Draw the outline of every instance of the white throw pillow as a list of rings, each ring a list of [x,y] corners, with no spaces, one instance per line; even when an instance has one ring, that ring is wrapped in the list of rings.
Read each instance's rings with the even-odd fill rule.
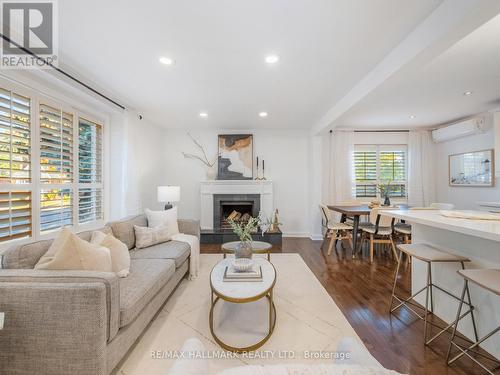
[[[164,226],[160,226],[153,228],[146,227],[142,227],[134,225],[135,234],[136,238],[136,248],[140,249],[148,247],[157,244],[169,241],[171,238],[168,228]]]
[[[148,227],[155,228],[153,227],[163,226],[167,227],[171,236],[179,233],[178,222],[178,210],[176,206],[172,208],[167,210],[159,211],[154,211],[147,209],[145,211],[147,217],[148,223]]]
[[[130,263],[131,263],[129,251],[127,245],[113,236],[112,234],[106,234],[100,231],[93,231],[90,243],[105,247],[109,249],[111,257],[112,271],[115,272],[118,277],[125,277],[129,275],[130,269]]]
[[[74,234],[68,229],[62,229],[58,234],[46,253],[41,258],[34,268],[37,269],[63,270],[77,270],[100,271],[111,272],[112,268],[110,250],[105,247],[90,243],[80,238]]]

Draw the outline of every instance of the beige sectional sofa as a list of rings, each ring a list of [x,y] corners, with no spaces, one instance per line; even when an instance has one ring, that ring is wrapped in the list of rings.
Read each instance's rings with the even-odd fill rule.
[[[135,237],[133,225],[147,226],[147,218],[141,215],[110,223],[100,230],[112,234],[130,247],[131,267],[129,277],[119,278],[113,273],[101,272],[33,270],[34,266],[49,247],[52,241],[43,241],[17,246],[3,252],[0,273],[0,311],[5,313],[4,329],[0,331],[0,374],[108,374],[113,370],[138,338],[181,280],[189,271],[190,246],[183,242],[171,241],[143,249],[135,249]],[[183,233],[199,236],[199,225],[197,221],[179,220],[179,229]],[[78,234],[81,238],[89,240],[91,235],[91,231]]]

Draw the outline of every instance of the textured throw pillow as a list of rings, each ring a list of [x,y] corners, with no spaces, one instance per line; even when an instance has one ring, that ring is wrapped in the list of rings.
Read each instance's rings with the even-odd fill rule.
[[[45,254],[40,258],[39,262],[35,265],[34,269],[71,270],[77,270],[100,271],[111,272],[112,270],[110,251],[105,247],[90,243],[80,238],[68,229],[62,229],[57,236]]]
[[[130,256],[129,251],[127,245],[122,242],[110,234],[106,234],[100,231],[93,231],[90,243],[105,247],[109,249],[111,258],[112,267],[112,271],[115,272],[118,277],[125,277],[129,275],[130,269]]]
[[[161,211],[154,211],[147,209],[145,211],[147,217],[148,223],[148,227],[155,228],[153,227],[163,226],[167,227],[171,236],[179,233],[178,223],[177,219],[178,211],[176,206],[172,208],[167,210]]]
[[[146,227],[142,227],[134,225],[135,234],[136,238],[136,249],[145,248],[157,244],[169,241],[171,238],[168,228],[164,226],[160,226],[153,228]]]

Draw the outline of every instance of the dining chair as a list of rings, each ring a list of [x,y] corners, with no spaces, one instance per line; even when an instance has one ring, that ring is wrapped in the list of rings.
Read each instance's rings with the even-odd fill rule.
[[[334,222],[332,216],[331,212],[326,205],[320,203],[319,207],[322,214],[322,225],[324,232],[324,237],[323,242],[321,245],[321,249],[323,249],[325,241],[328,239],[330,240],[328,247],[327,255],[330,255],[334,246],[336,247],[338,239],[341,241],[345,239],[349,240],[352,249],[352,227],[349,223]]]
[[[393,227],[395,219],[388,216],[383,215],[383,211],[388,208],[373,208],[370,213],[369,220],[369,225],[361,226],[362,234],[361,247],[364,240],[369,240],[370,250],[370,263],[373,263],[374,251],[374,245],[379,244],[390,245],[395,259],[398,259],[393,237]]]

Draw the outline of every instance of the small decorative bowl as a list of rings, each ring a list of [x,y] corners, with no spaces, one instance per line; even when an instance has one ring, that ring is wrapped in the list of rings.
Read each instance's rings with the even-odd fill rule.
[[[233,264],[234,269],[238,272],[247,272],[251,270],[254,263],[252,259],[246,258],[236,258],[238,259],[234,259]]]

